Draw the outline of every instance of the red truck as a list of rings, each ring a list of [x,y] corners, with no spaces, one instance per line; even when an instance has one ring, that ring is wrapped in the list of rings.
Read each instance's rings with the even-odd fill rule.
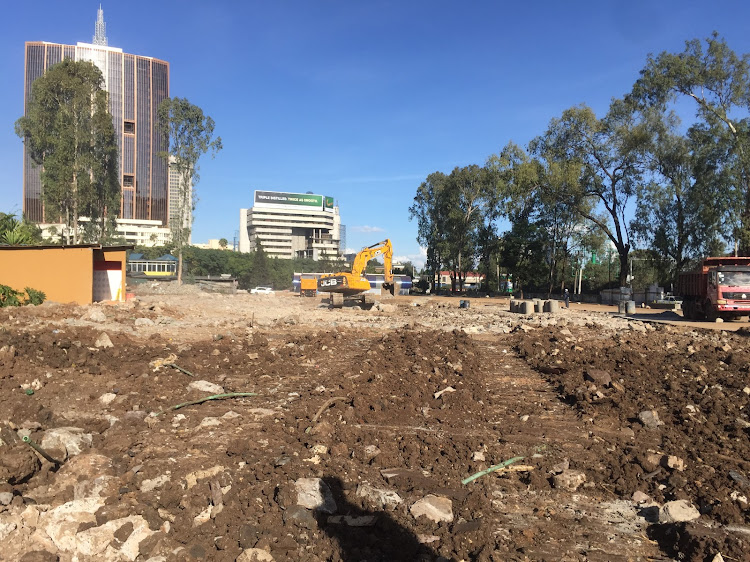
[[[676,293],[682,297],[683,316],[687,319],[715,321],[720,318],[726,320],[736,319],[745,316],[750,316],[750,257],[710,257],[705,259],[691,272],[680,273],[677,280]]]

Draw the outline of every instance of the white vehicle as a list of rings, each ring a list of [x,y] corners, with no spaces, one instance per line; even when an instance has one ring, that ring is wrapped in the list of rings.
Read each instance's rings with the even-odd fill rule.
[[[273,288],[269,287],[256,287],[250,290],[251,294],[274,294]]]

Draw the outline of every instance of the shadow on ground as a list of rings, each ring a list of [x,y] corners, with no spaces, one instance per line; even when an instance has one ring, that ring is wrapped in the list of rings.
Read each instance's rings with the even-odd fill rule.
[[[329,488],[335,500],[337,508],[337,516],[331,516],[320,514],[316,516],[320,529],[336,540],[341,548],[341,560],[345,562],[378,562],[382,561],[435,562],[439,556],[429,547],[419,543],[415,535],[396,521],[390,514],[382,511],[368,511],[348,502],[345,497],[341,480],[335,477],[324,477],[323,481]],[[449,562],[444,558],[439,558],[444,561]]]

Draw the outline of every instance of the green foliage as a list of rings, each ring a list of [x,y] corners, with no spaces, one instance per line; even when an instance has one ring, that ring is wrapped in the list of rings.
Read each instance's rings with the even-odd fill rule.
[[[52,67],[33,83],[31,96],[26,115],[16,121],[16,133],[23,138],[34,164],[41,166],[42,195],[47,220],[54,220],[60,216],[67,226],[66,236],[72,234],[72,243],[79,243],[79,219],[84,216],[92,219],[85,235],[88,241],[98,241],[105,234],[107,221],[119,214],[120,188],[118,173],[117,146],[112,118],[108,108],[108,93],[103,89],[104,81],[100,70],[91,62],[66,59]]]
[[[690,99],[695,103],[699,120],[690,130],[691,141],[700,140],[692,149],[695,189],[707,189],[714,201],[712,206],[721,214],[717,223],[708,212],[708,222],[700,227],[703,240],[693,246],[706,248],[714,244],[717,235],[724,235],[719,225],[729,225],[730,233],[743,256],[750,252],[750,125],[747,118],[747,112],[750,105],[750,61],[747,55],[738,56],[715,31],[704,43],[697,39],[687,41],[681,53],[663,52],[656,56],[650,55],[630,96],[634,102],[642,106],[665,112],[681,99]],[[698,212],[697,217],[706,219]]]
[[[39,227],[25,220],[21,221],[17,220],[15,215],[0,212],[0,244],[17,245],[28,245],[39,244],[42,239]]]
[[[494,240],[493,236],[497,193],[495,178],[489,169],[473,165],[462,168],[456,168],[447,176],[439,172],[432,173],[419,187],[410,210],[410,220],[416,219],[418,226],[418,242],[427,248],[426,270],[433,274],[443,269],[451,270],[452,290],[463,290],[463,284],[466,273],[475,269],[478,257],[487,260]]]
[[[166,149],[159,154],[177,172],[180,178],[176,207],[175,220],[170,222],[172,239],[179,258],[178,279],[181,283],[183,251],[190,237],[192,216],[197,200],[193,187],[199,182],[199,169],[198,162],[201,156],[209,152],[212,157],[222,148],[221,137],[213,138],[215,124],[212,118],[204,114],[201,108],[192,104],[186,98],[167,98],[158,106],[158,124]]]
[[[34,305],[39,305],[47,298],[44,292],[28,287],[25,288],[25,293],[14,289],[8,286],[0,284],[0,307],[20,306],[29,304]]]
[[[0,285],[0,307],[21,306],[22,302],[22,293],[11,288],[11,287],[4,285]]]
[[[43,303],[46,299],[46,294],[42,291],[38,290],[28,287],[25,288],[26,296],[26,300],[27,304],[35,305],[39,305]]]

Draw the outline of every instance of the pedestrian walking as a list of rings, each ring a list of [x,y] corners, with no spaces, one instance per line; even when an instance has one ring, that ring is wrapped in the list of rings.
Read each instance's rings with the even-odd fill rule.
[[[564,291],[564,297],[565,307],[568,308],[569,308],[570,297],[569,290],[566,288]]]

